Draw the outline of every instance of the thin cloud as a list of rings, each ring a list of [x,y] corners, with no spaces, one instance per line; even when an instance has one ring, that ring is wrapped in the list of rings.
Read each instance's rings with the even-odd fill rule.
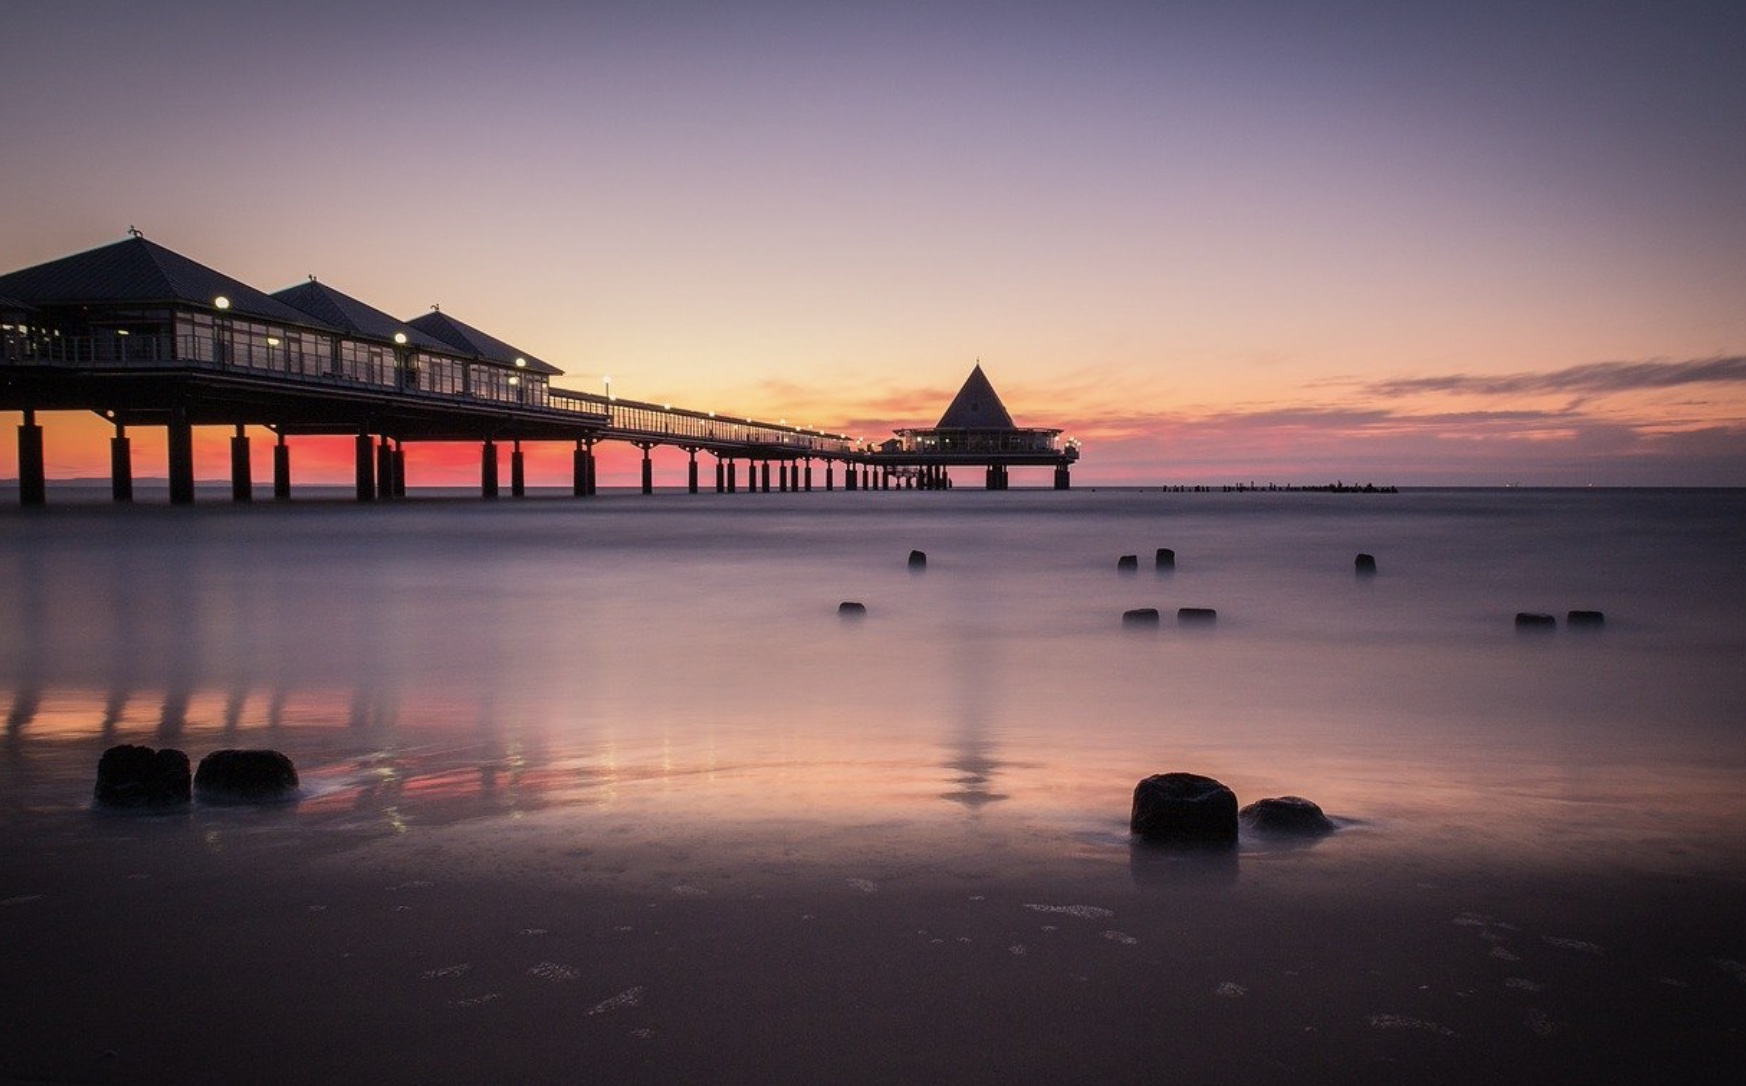
[[[1396,379],[1368,384],[1365,389],[1376,396],[1399,397],[1438,392],[1501,395],[1544,393],[1617,393],[1704,383],[1746,383],[1746,356],[1737,355],[1677,361],[1591,363],[1543,373],[1524,373],[1490,376],[1462,374]]]

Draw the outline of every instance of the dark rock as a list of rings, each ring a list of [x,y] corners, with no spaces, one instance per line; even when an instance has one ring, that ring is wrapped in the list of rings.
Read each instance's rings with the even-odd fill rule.
[[[836,613],[840,616],[846,618],[860,618],[866,616],[867,610],[863,603],[855,601],[845,601],[840,603]]]
[[[1175,566],[1175,551],[1170,548],[1157,548],[1155,558],[1155,567],[1159,570],[1173,570]]]
[[[1234,842],[1238,832],[1238,804],[1234,792],[1216,779],[1189,773],[1166,773],[1144,778],[1135,788],[1130,824],[1131,831],[1148,841],[1176,843],[1223,844]]]
[[[1117,565],[1117,570],[1121,572],[1137,571],[1138,567],[1138,562],[1137,555],[1124,555],[1119,557]]]
[[[1316,803],[1298,796],[1286,796],[1259,800],[1242,808],[1239,817],[1243,825],[1253,830],[1274,834],[1304,836],[1317,836],[1333,832],[1337,828]]]
[[[1355,573],[1360,574],[1373,574],[1377,572],[1377,566],[1375,557],[1367,553],[1359,553],[1355,559]]]
[[[102,754],[98,766],[94,797],[99,806],[119,808],[183,806],[190,802],[190,760],[183,751],[171,748],[156,750],[150,747],[123,744],[111,747]]]
[[[201,760],[194,776],[194,791],[204,801],[223,803],[257,803],[282,801],[296,798],[299,786],[298,776],[291,760],[279,751],[226,749],[213,752]]]
[[[1567,626],[1571,629],[1599,629],[1604,627],[1605,623],[1604,612],[1596,610],[1572,610],[1567,613]]]
[[[913,550],[909,553],[908,560],[908,567],[913,570],[925,569],[927,562],[927,557],[926,553],[920,550]]]
[[[1122,618],[1124,626],[1157,626],[1160,622],[1160,612],[1155,608],[1140,608],[1124,611]]]
[[[1542,613],[1520,612],[1515,615],[1515,626],[1518,631],[1537,632],[1543,632],[1555,630],[1558,623],[1554,615]]]
[[[1216,622],[1217,614],[1216,610],[1211,608],[1189,607],[1178,608],[1177,616],[1179,625],[1212,624]]]

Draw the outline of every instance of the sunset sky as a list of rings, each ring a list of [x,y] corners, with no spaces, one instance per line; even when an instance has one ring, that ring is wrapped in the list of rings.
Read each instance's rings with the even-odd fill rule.
[[[100,2],[38,0],[9,7],[0,77],[0,273],[121,239],[128,229],[268,291],[310,275],[404,318],[433,304],[568,371],[555,384],[674,404],[885,437],[893,427],[932,424],[978,359],[1021,425],[1058,426],[1084,443],[1075,483],[1318,482],[1746,485],[1746,3],[1331,0],[972,3],[632,2]],[[46,422],[50,477],[106,474],[108,430],[96,419],[54,414]],[[413,483],[476,480],[474,452],[413,450]],[[15,414],[0,416],[0,478],[16,474]],[[536,457],[535,482],[567,482],[568,451]],[[225,474],[216,432],[203,436],[200,475]],[[163,442],[140,434],[135,468],[151,474]],[[631,449],[618,449],[603,483],[630,482]],[[325,453],[298,459],[305,482]]]

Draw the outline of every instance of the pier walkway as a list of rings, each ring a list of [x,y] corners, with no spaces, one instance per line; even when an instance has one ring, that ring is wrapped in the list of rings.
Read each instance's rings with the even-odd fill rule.
[[[552,387],[560,369],[437,310],[404,322],[315,280],[269,295],[134,234],[124,241],[0,276],[0,409],[23,413],[18,438],[20,500],[29,506],[46,502],[42,411],[93,411],[112,422],[111,485],[116,501],[132,500],[131,427],[165,428],[171,503],[189,504],[194,498],[193,427],[230,426],[232,497],[247,502],[253,495],[248,427],[264,427],[275,434],[273,494],[290,498],[292,436],[349,435],[356,444],[356,495],[361,502],[405,496],[405,443],[477,442],[482,495],[498,496],[500,446],[509,446],[510,494],[525,494],[523,442],[572,442],[574,495],[595,494],[595,446],[604,441],[626,442],[642,449],[641,491],[653,493],[652,449],[669,444],[688,453],[687,489],[700,492],[699,452],[714,458],[714,490],[725,492],[752,489],[776,490],[813,490],[819,464],[823,488],[848,490],[944,486],[949,465],[983,466],[989,489],[1003,489],[1008,465],[1053,465],[1056,487],[1064,489],[1076,447],[1056,447],[1056,431],[1019,431],[1006,419],[1007,439],[928,448],[906,440],[873,447],[841,434]],[[971,380],[987,386],[978,366]]]

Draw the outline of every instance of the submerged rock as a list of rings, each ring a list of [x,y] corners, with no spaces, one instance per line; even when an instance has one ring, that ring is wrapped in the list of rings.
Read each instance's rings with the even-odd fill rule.
[[[913,570],[925,569],[927,562],[927,557],[926,553],[920,550],[911,550],[908,557],[908,567]]]
[[[1170,548],[1157,548],[1155,556],[1155,568],[1159,570],[1173,570],[1175,566],[1175,551]]]
[[[1153,842],[1196,844],[1227,844],[1235,841],[1238,833],[1238,804],[1234,791],[1215,779],[1191,773],[1174,772],[1151,776],[1140,781],[1135,789],[1130,822],[1131,832]]]
[[[1156,608],[1139,608],[1124,611],[1122,618],[1124,626],[1157,626],[1160,622],[1160,611]]]
[[[845,618],[858,618],[865,617],[867,610],[863,603],[855,601],[844,601],[839,604],[837,611],[838,615]]]
[[[1377,564],[1374,556],[1367,553],[1359,553],[1355,559],[1354,566],[1356,574],[1373,574],[1377,572]]]
[[[1604,612],[1596,610],[1572,610],[1567,613],[1566,619],[1567,625],[1570,629],[1599,629],[1605,626],[1605,617]]]
[[[1555,630],[1557,625],[1555,616],[1544,613],[1520,612],[1515,615],[1515,627],[1518,631],[1539,632]]]
[[[201,759],[194,778],[194,790],[202,800],[220,803],[263,803],[284,801],[296,798],[299,786],[298,775],[290,758],[279,751],[227,749],[214,752]]]
[[[1337,828],[1317,804],[1305,798],[1293,796],[1262,799],[1243,807],[1238,814],[1243,826],[1264,833],[1299,836],[1317,836],[1333,832]]]
[[[184,752],[173,748],[155,749],[143,746],[123,744],[110,747],[101,755],[98,765],[94,797],[97,805],[116,808],[167,807],[190,803],[190,760]]]

